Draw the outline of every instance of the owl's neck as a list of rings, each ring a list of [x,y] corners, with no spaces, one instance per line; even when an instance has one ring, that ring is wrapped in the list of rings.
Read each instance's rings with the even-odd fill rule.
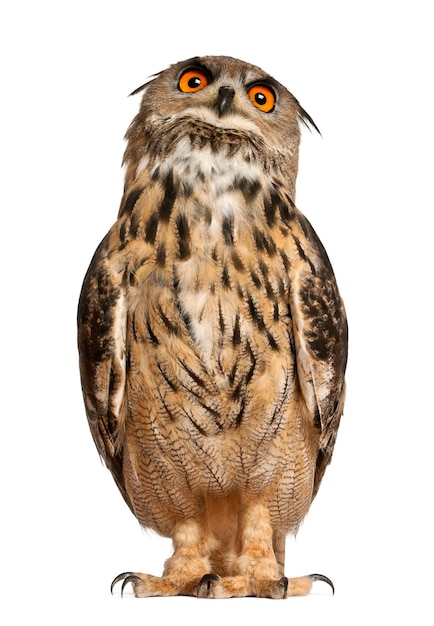
[[[298,167],[298,139],[279,150],[269,145],[258,129],[256,133],[244,128],[226,128],[214,126],[204,121],[187,117],[183,119],[171,119],[150,123],[144,128],[131,128],[127,136],[129,140],[123,160],[127,166],[125,185],[126,190],[139,182],[146,184],[145,178],[153,175],[157,170],[164,173],[171,170],[180,181],[195,187],[203,180],[208,185],[214,185],[219,179],[219,186],[224,186],[230,179],[245,178],[249,181],[261,179],[271,181],[277,177],[295,200],[295,185]]]
[[[264,174],[262,164],[251,158],[245,158],[244,154],[240,152],[232,155],[222,151],[214,152],[211,147],[199,148],[190,144],[187,139],[178,145],[172,156],[160,164],[161,173],[172,171],[175,178],[179,180],[185,186],[199,190],[203,189],[209,200],[214,197],[217,202],[220,196],[239,186],[241,180],[246,186],[256,188],[263,184]]]
[[[289,194],[291,200],[295,203],[295,185],[297,172],[294,167],[287,168],[278,155],[270,155],[265,149],[261,152],[255,151],[250,144],[234,150],[231,144],[217,150],[211,145],[196,145],[188,137],[178,141],[169,153],[162,158],[152,159],[147,154],[142,157],[135,169],[134,186],[139,185],[147,186],[156,179],[164,180],[169,175],[188,196],[191,189],[197,194],[203,192],[206,196],[208,204],[213,197],[217,205],[222,195],[226,195],[230,192],[240,190],[250,195],[261,188],[265,192],[280,182]]]

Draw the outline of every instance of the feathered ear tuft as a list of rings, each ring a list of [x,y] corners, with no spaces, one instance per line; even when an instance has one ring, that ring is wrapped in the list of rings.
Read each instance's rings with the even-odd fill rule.
[[[312,128],[316,130],[320,136],[322,136],[320,131],[319,129],[310,115],[298,104],[299,110],[299,118],[302,123],[312,132]]]
[[[148,81],[142,85],[134,90],[129,94],[129,98],[131,96],[133,96],[139,93],[145,89],[147,85],[150,81]]]
[[[153,79],[161,74],[161,71],[150,76],[146,82],[142,85],[134,90],[129,94],[129,97],[137,94],[144,90],[149,83],[152,82]]]

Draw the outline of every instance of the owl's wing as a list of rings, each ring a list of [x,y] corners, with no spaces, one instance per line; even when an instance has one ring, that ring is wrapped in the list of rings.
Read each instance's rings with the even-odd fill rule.
[[[327,465],[331,459],[344,404],[345,388],[345,372],[347,357],[348,330],[345,311],[327,253],[311,225],[303,215],[298,214],[299,233],[296,241],[299,259],[291,284],[291,297],[290,306],[293,323],[298,379],[304,400],[320,432],[320,446],[315,474],[314,495],[315,496]]]
[[[78,340],[80,371],[83,395],[89,424],[97,449],[111,472],[121,492],[131,509],[131,504],[126,492],[122,469],[122,442],[125,417],[126,347],[126,327],[127,311],[125,289],[123,283],[124,273],[109,256],[108,250],[111,233],[108,234],[97,249],[84,279],[78,307]]]

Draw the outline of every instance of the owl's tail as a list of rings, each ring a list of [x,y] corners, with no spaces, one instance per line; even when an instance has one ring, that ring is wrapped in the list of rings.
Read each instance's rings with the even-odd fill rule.
[[[273,535],[273,548],[275,555],[279,568],[280,575],[284,577],[285,561],[285,551],[286,539],[285,535]]]

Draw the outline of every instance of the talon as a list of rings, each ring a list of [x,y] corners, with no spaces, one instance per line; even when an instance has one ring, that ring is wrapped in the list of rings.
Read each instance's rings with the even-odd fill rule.
[[[220,578],[218,575],[210,573],[211,574],[206,574],[202,577],[197,586],[196,592],[196,596],[199,597],[202,587],[206,582],[206,596],[204,597],[209,597],[209,594],[212,582],[216,582],[220,580]]]
[[[113,596],[113,591],[116,584],[127,577],[131,576],[135,573],[131,572],[124,572],[115,577],[116,578],[112,581],[110,591],[111,589],[111,593]]]
[[[121,591],[121,597],[123,597],[123,593],[126,585],[131,582],[140,582],[141,579],[133,572],[125,572],[120,574],[115,578],[111,584],[111,592],[113,596],[113,591],[116,584],[122,580],[123,580]]]
[[[141,582],[141,580],[138,576],[134,574],[129,574],[124,580],[122,584],[121,591],[121,597],[123,597],[123,593],[125,588],[128,583]]]
[[[322,581],[330,585],[333,594],[334,596],[335,590],[334,585],[332,581],[327,577],[321,574],[311,574],[309,577],[314,581]]]
[[[281,578],[278,583],[278,586],[282,588],[283,592],[282,597],[283,599],[286,598],[287,594],[288,584],[288,578],[284,576],[284,577]]]

